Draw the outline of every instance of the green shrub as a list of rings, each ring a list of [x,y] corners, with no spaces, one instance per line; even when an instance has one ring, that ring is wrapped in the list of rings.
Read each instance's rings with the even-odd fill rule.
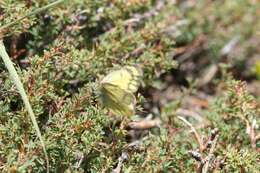
[[[208,36],[207,45],[202,55],[211,62],[217,63],[221,62],[220,48],[235,35],[241,35],[243,44],[258,32],[251,19],[256,9],[249,1],[239,1],[235,2],[223,1],[210,2],[202,0],[193,5],[183,2],[144,0],[123,1],[119,0],[70,0],[62,3],[50,9],[24,19],[12,26],[0,31],[0,35],[3,39],[8,52],[15,64],[32,106],[45,142],[50,162],[50,172],[110,172],[117,167],[118,159],[123,153],[127,153],[128,158],[123,162],[122,172],[198,172],[201,162],[196,160],[190,153],[197,150],[200,146],[196,140],[176,115],[176,110],[180,107],[183,100],[175,100],[160,107],[162,118],[162,123],[159,127],[140,132],[141,137],[137,139],[137,144],[130,143],[128,130],[120,128],[115,117],[108,116],[107,111],[100,106],[98,99],[100,79],[110,71],[124,65],[140,64],[144,72],[143,82],[140,91],[140,95],[147,93],[149,89],[154,88],[156,82],[163,83],[163,76],[168,74],[178,67],[178,63],[173,58],[183,49],[192,47],[198,38],[202,36]],[[259,159],[258,149],[259,142],[250,135],[249,130],[251,126],[257,135],[259,128],[252,123],[259,124],[259,103],[247,90],[245,83],[228,78],[222,73],[214,83],[216,88],[221,88],[219,93],[202,113],[202,118],[208,119],[208,126],[197,130],[203,138],[209,138],[211,134],[211,129],[218,128],[218,138],[212,163],[209,170],[219,172],[257,172]],[[44,153],[25,110],[21,99],[1,60],[0,68],[0,172],[46,172]],[[46,0],[38,1],[22,1],[4,0],[0,5],[0,27],[5,25],[51,2]],[[138,106],[142,107],[148,101],[138,96]],[[208,148],[200,153],[204,159],[210,152]],[[191,95],[199,91],[193,88],[187,88]],[[127,117],[123,120],[127,122],[137,117]],[[184,78],[188,78],[185,71],[181,71]],[[249,55],[245,51],[240,57],[245,57]],[[230,65],[237,68],[237,61]],[[252,27],[241,27],[245,25],[252,25]],[[187,79],[192,83],[194,79]]]

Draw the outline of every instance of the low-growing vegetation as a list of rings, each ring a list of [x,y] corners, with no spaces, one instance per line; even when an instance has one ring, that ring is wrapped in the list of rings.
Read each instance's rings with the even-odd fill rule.
[[[254,0],[220,0],[216,1],[208,0],[112,0],[59,0],[55,2],[50,0],[21,0],[1,0],[0,5],[0,41],[14,65],[21,80],[37,121],[45,147],[49,164],[48,166],[42,143],[28,113],[14,79],[10,75],[6,64],[1,58],[0,65],[0,172],[93,172],[132,172],[182,172],[187,173],[192,172],[203,173],[212,172],[257,173],[260,169],[259,141],[260,93],[260,69],[259,8],[259,3]],[[100,104],[100,82],[105,75],[126,65],[138,65],[143,71],[142,82],[136,94],[136,116],[122,118],[112,114]],[[0,56],[4,59],[2,50]]]

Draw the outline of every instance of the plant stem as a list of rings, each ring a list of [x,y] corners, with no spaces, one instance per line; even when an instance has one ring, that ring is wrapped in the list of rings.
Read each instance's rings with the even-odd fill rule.
[[[177,117],[190,127],[191,130],[195,137],[195,138],[199,145],[199,147],[201,154],[202,154],[205,149],[205,147],[201,138],[199,134],[190,122],[189,122],[184,118],[180,116],[177,116]]]
[[[49,161],[45,145],[39,128],[34,114],[28,98],[25,91],[22,83],[12,62],[9,57],[7,53],[4,45],[2,40],[0,40],[0,55],[6,67],[9,72],[10,76],[18,90],[18,91],[21,96],[24,103],[25,107],[27,110],[32,122],[35,129],[36,133],[39,138],[41,145],[42,145],[46,161],[46,163],[47,173],[49,172]]]

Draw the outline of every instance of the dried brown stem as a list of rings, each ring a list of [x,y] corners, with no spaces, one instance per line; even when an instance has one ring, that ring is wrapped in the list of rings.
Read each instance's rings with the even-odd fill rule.
[[[207,173],[209,169],[209,167],[212,161],[212,159],[214,155],[213,153],[214,153],[217,143],[218,138],[218,134],[214,139],[211,147],[207,158],[205,159],[207,159],[203,167],[202,172],[203,173]]]
[[[200,152],[202,153],[205,149],[205,147],[203,143],[202,139],[199,134],[190,122],[189,122],[184,118],[179,116],[177,117],[190,127],[191,130],[194,135],[195,138],[199,145]]]
[[[130,57],[134,57],[132,56],[136,57],[144,52],[144,51],[146,47],[146,45],[145,44],[141,44],[140,46],[135,49],[131,52],[127,54],[122,58],[125,59],[126,59]]]
[[[151,120],[144,120],[132,122],[129,123],[128,126],[133,129],[136,129],[143,130],[152,128],[157,127],[161,124],[161,120],[158,118]]]
[[[119,158],[118,157],[118,162],[117,167],[111,172],[114,173],[120,173],[123,165],[123,162],[128,159],[128,156],[126,152],[123,152]]]
[[[260,138],[258,137],[260,136],[256,135],[255,130],[256,123],[254,122],[250,123],[247,119],[245,119],[247,130],[247,134],[249,135],[251,146],[253,149],[256,149],[256,144],[257,138]]]

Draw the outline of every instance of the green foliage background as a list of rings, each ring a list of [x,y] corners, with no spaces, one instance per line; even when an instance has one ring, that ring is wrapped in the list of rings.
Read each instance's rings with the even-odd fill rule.
[[[129,158],[123,165],[122,172],[195,172],[197,163],[187,152],[198,147],[196,140],[192,139],[188,131],[176,117],[176,106],[166,105],[168,112],[161,111],[164,121],[158,133],[156,129],[149,131],[144,140],[137,149],[128,149],[127,131],[121,129],[113,124],[114,118],[106,115],[106,111],[98,104],[98,90],[99,80],[110,71],[124,65],[139,64],[143,67],[144,79],[142,91],[154,85],[154,81],[160,79],[160,75],[164,74],[177,67],[177,63],[173,58],[178,47],[189,44],[201,35],[207,36],[208,41],[205,56],[211,62],[220,63],[220,50],[228,40],[238,35],[241,39],[244,51],[238,53],[241,60],[232,63],[229,67],[238,67],[250,55],[254,54],[254,46],[246,46],[251,38],[259,34],[259,24],[257,20],[259,4],[249,1],[241,0],[233,1],[223,0],[217,1],[199,0],[195,4],[175,2],[170,0],[163,1],[145,0],[70,0],[63,3],[58,6],[36,15],[25,19],[2,32],[5,44],[11,57],[16,55],[19,49],[24,49],[27,53],[17,59],[13,59],[17,67],[43,134],[50,160],[51,172],[111,172],[116,166],[122,152],[127,152]],[[203,116],[209,120],[209,127],[198,130],[202,134],[208,137],[211,128],[218,128],[220,137],[215,153],[218,158],[224,161],[222,167],[214,172],[256,172],[260,171],[259,162],[259,152],[251,147],[249,138],[246,132],[246,120],[259,122],[259,101],[248,93],[243,83],[232,79],[229,73],[224,73],[216,82],[221,91],[208,108],[203,112]],[[0,62],[0,172],[45,172],[45,161],[41,146],[35,134],[22,102],[2,62]],[[44,0],[40,1],[34,0],[29,1],[3,0],[0,4],[0,22],[2,26],[38,8],[48,4],[53,1]],[[241,94],[237,95],[238,88]],[[173,129],[177,130],[172,134]]]

